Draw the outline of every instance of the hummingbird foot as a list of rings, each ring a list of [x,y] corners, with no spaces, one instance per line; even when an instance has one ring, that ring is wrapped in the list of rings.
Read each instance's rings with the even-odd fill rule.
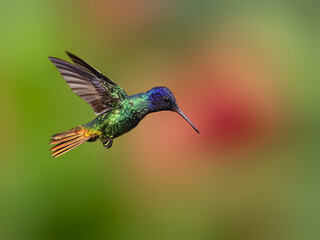
[[[111,139],[107,139],[107,140],[103,142],[103,146],[107,149],[111,148],[111,147],[113,143],[113,139],[109,138]]]

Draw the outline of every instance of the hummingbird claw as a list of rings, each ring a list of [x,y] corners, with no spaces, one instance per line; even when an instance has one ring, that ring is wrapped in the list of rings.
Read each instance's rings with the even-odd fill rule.
[[[111,148],[111,147],[113,143],[113,139],[107,139],[107,140],[103,142],[103,146],[107,149]]]

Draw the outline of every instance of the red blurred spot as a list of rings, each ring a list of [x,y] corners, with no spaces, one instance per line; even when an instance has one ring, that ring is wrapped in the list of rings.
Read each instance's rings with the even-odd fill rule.
[[[213,148],[227,148],[239,146],[253,139],[259,135],[263,129],[263,123],[262,123],[257,99],[251,99],[243,93],[243,89],[234,89],[229,86],[227,87],[221,87],[213,91],[208,98],[208,96],[203,97],[201,120],[201,125],[204,129],[204,135],[203,133],[204,140],[210,144],[214,144]]]

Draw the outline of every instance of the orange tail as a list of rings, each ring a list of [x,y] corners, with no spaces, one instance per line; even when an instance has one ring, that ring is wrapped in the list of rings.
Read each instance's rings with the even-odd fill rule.
[[[87,129],[83,127],[80,126],[61,133],[55,134],[55,135],[51,137],[49,145],[56,145],[49,150],[53,152],[51,155],[55,158],[77,147],[88,140],[95,135]]]

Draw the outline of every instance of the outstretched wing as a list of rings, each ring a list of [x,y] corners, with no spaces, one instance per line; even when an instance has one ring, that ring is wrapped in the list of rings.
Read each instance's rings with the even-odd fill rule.
[[[62,76],[70,87],[73,92],[81,98],[85,100],[93,109],[96,115],[98,115],[114,107],[124,99],[127,95],[123,88],[118,85],[110,79],[84,61],[78,57],[68,52],[67,53],[69,57],[70,57],[74,64],[65,61],[57,58],[49,57],[51,61],[57,68],[60,72]]]

